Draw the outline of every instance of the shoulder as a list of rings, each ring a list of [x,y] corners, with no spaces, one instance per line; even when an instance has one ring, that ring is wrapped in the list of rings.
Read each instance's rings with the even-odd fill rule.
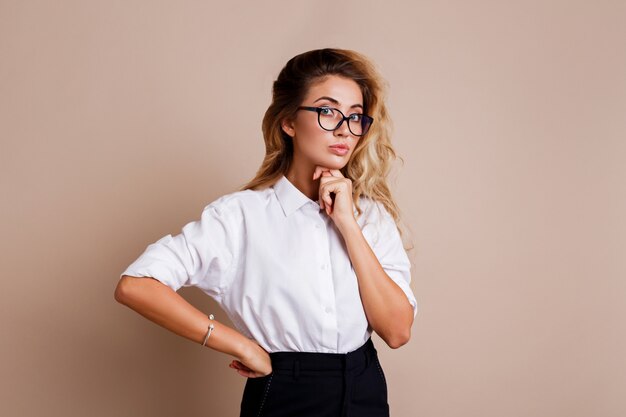
[[[272,190],[271,188],[267,188],[260,190],[253,190],[249,189],[232,192],[221,196],[215,199],[205,206],[204,210],[212,210],[221,215],[231,217],[243,216],[246,212],[253,211],[264,205],[267,201]]]
[[[370,197],[366,196],[360,196],[359,201],[360,208],[363,210],[361,216],[363,219],[364,224],[371,223],[379,223],[384,220],[392,219],[393,220],[391,215],[386,209],[383,203]]]
[[[398,233],[396,223],[393,217],[388,211],[382,202],[369,197],[361,197],[359,202],[362,212],[357,220],[366,239],[373,244],[378,243],[381,238],[385,239]]]

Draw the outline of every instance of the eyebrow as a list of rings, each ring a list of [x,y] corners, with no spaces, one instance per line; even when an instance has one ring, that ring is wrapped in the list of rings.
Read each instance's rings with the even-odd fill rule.
[[[331,97],[325,96],[323,96],[314,101],[315,104],[316,102],[324,99],[329,101],[335,104],[339,105],[340,103],[335,99]],[[363,109],[363,106],[360,104],[355,104],[350,107],[351,108],[359,108]]]

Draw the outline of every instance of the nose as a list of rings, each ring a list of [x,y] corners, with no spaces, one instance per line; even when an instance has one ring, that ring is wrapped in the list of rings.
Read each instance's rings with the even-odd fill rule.
[[[351,134],[351,133],[348,126],[348,120],[344,119],[341,123],[339,127],[334,131],[335,135],[346,136],[352,135]]]

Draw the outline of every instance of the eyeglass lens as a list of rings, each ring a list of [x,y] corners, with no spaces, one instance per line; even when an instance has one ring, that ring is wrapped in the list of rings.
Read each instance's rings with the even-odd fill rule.
[[[319,113],[319,122],[322,127],[327,130],[335,130],[343,118],[343,115],[335,109],[329,108],[322,108]],[[367,119],[362,117],[362,115],[356,113],[349,116],[347,120],[349,129],[354,135],[364,135],[369,127],[369,123]]]

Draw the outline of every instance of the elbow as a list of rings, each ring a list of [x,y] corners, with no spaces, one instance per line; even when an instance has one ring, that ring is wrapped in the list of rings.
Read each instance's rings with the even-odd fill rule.
[[[118,282],[114,292],[114,299],[119,303],[126,305],[128,304],[130,289],[131,280],[134,278],[129,276],[124,275]]]
[[[118,302],[127,306],[133,309],[133,304],[145,297],[142,296],[142,293],[155,283],[162,285],[159,281],[151,277],[142,277],[123,275],[118,282],[114,292],[114,299]]]
[[[384,340],[391,349],[397,349],[404,345],[408,343],[411,337],[411,330],[413,323],[413,309],[408,309],[405,317],[406,319],[401,325],[398,321],[393,330],[388,333],[388,337]]]
[[[393,349],[397,349],[406,344],[409,342],[411,336],[409,328],[408,331],[407,331],[402,334],[395,335],[394,337],[390,338],[386,341],[389,347]]]

